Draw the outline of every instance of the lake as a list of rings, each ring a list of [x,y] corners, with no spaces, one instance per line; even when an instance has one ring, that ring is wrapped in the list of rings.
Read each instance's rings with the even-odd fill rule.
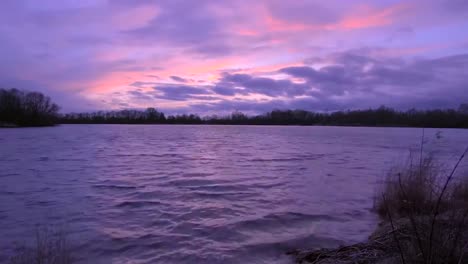
[[[365,240],[378,223],[378,217],[372,212],[373,200],[377,186],[383,181],[389,168],[406,161],[410,150],[419,150],[423,129],[409,128],[238,126],[103,125],[63,125],[57,127],[41,128],[0,129],[0,262],[4,262],[16,245],[31,243],[39,226],[64,229],[79,263],[292,263],[291,258],[284,253],[295,248],[332,247]],[[468,130],[448,129],[425,129],[425,153],[433,152],[448,168],[468,144]],[[461,169],[468,167],[465,161]]]

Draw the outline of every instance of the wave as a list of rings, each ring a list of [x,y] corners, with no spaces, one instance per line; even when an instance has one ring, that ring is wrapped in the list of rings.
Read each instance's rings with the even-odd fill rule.
[[[157,201],[125,201],[117,204],[116,207],[123,208],[121,207],[139,208],[143,207],[148,206],[162,205],[164,203]]]
[[[320,221],[325,221],[332,222],[330,221],[342,222],[346,220],[329,215],[321,214],[307,214],[295,212],[285,212],[283,213],[276,213],[268,214],[259,218],[252,219],[240,221],[232,224],[234,228],[255,230],[262,229],[274,229],[280,226],[292,226],[303,223],[308,223]]]
[[[135,186],[119,185],[113,185],[99,184],[95,184],[91,186],[95,188],[110,189],[118,189],[127,190],[131,190],[139,188],[140,187]]]

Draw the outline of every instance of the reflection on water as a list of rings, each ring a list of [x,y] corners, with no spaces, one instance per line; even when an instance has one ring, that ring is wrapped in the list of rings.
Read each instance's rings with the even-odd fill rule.
[[[410,148],[417,148],[422,130],[402,128],[288,127],[220,126],[154,126],[70,125],[50,128],[6,129],[0,132],[0,263],[13,248],[12,241],[30,241],[37,224],[56,224],[67,227],[76,255],[82,263],[288,263],[292,261],[283,253],[291,248],[331,246],[365,240],[376,225],[377,219],[371,211],[375,187],[390,166],[402,161]],[[428,129],[426,148],[449,160],[468,144],[468,130],[450,130]],[[439,139],[434,135],[441,131]]]

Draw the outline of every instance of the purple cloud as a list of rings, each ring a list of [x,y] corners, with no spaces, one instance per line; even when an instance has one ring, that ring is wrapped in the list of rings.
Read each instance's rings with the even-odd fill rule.
[[[196,96],[211,94],[209,91],[200,87],[196,87],[185,85],[159,85],[155,87],[154,86],[154,90],[160,92],[160,95],[153,95],[157,98],[176,101],[184,101],[189,100],[192,98],[196,98]]]
[[[306,108],[315,110],[368,107],[375,107],[381,104],[397,107],[454,107],[468,100],[466,93],[466,74],[468,66],[468,36],[465,32],[467,27],[468,3],[463,0],[444,1],[402,0],[301,1],[288,2],[276,0],[250,2],[201,0],[197,1],[161,0],[57,1],[52,0],[45,2],[6,0],[0,2],[0,86],[43,91],[64,107],[63,111],[94,108],[139,107],[162,104],[169,108],[191,109],[195,111],[234,110],[263,111],[270,107]]]
[[[270,78],[260,77],[256,77],[246,74],[233,74],[225,73],[218,85],[222,86],[226,94],[227,88],[225,87],[231,87],[231,91],[240,94],[261,94],[273,97],[284,96],[289,96],[302,95],[307,87],[302,84],[297,84],[289,80],[277,80]]]

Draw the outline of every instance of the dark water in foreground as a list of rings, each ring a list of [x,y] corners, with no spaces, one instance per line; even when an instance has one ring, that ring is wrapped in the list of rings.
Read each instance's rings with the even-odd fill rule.
[[[388,168],[404,160],[410,148],[418,148],[422,129],[396,128],[207,126],[159,126],[66,125],[52,128],[0,129],[0,262],[5,261],[5,255],[12,251],[13,241],[30,242],[39,223],[64,226],[73,245],[73,251],[82,263],[291,263],[284,252],[291,248],[333,246],[365,240],[375,227],[377,220],[371,210],[376,184],[382,180]],[[428,129],[426,149],[441,153],[440,157],[451,161],[468,143],[468,130],[452,130]],[[441,130],[441,139],[436,139],[435,134]]]

